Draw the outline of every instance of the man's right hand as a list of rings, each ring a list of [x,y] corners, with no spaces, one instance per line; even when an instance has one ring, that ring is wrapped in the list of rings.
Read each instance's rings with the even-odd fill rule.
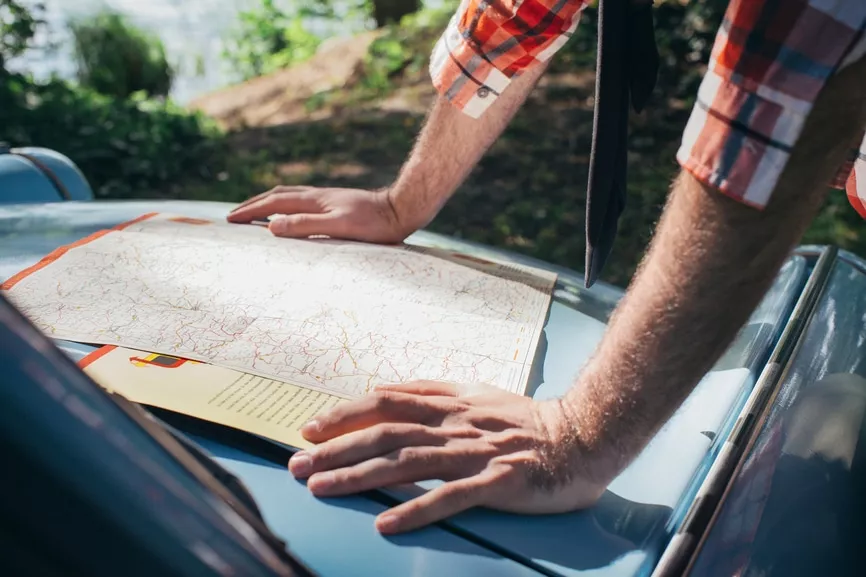
[[[280,215],[270,220],[269,229],[275,236],[300,238],[322,235],[342,239],[388,244],[394,244],[402,241],[414,231],[402,226],[387,192],[340,188],[320,188],[300,186],[293,187],[279,186],[272,190],[251,198],[241,204],[228,215],[228,222],[247,223],[257,220],[264,220],[273,215]]]
[[[271,221],[269,228],[276,236],[301,238],[321,235],[342,239],[388,244],[398,244],[415,231],[428,225],[492,143],[501,133],[546,68],[546,63],[533,67],[511,82],[509,90],[501,94],[482,119],[474,119],[454,107],[442,96],[437,99],[411,154],[402,168],[393,186],[386,191],[341,188],[285,187],[281,186],[247,200],[228,215],[229,222],[246,223],[279,215]]]

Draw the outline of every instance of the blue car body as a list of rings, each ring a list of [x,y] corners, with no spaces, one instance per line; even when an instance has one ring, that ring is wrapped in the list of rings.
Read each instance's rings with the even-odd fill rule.
[[[804,247],[786,261],[774,284],[733,345],[664,428],[591,510],[559,515],[520,516],[474,509],[425,529],[391,538],[376,533],[372,519],[387,507],[437,484],[433,481],[337,499],[317,499],[285,470],[289,449],[234,431],[154,410],[149,412],[222,466],[246,487],[268,530],[313,574],[325,576],[434,576],[449,575],[634,577],[654,574],[732,575],[816,575],[802,571],[823,564],[843,576],[858,566],[849,544],[865,534],[855,520],[845,517],[845,538],[834,537],[843,530],[832,525],[866,495],[866,485],[851,489],[863,469],[863,437],[863,411],[856,412],[865,390],[853,376],[866,374],[866,265],[855,256],[820,247]],[[55,249],[148,212],[167,212],[205,218],[223,218],[232,206],[222,203],[171,201],[66,201],[59,198],[24,203],[0,174],[0,283]],[[563,395],[594,350],[623,291],[603,284],[584,290],[581,274],[519,255],[420,231],[406,242],[519,262],[555,271],[559,276],[529,390],[537,400]],[[819,464],[807,469],[813,492],[832,492],[812,505],[823,526],[825,547],[817,549],[819,526],[799,527],[803,544],[791,558],[769,524],[785,518],[793,528],[800,504],[780,497],[811,499],[792,490],[803,470],[785,450],[789,419],[801,424],[804,415],[835,426],[796,426],[799,452]],[[6,331],[0,363],[20,368],[0,376],[0,394],[8,411],[18,392],[26,375],[27,347],[14,346],[14,333]],[[148,436],[130,436],[128,450],[116,458],[130,461],[110,474],[93,469],[89,475],[104,475],[105,492],[134,482],[129,478],[149,453]],[[230,570],[213,574],[278,574],[262,558],[251,562],[240,551],[233,557],[216,555]],[[34,451],[58,440],[33,432],[33,421],[3,419],[4,434],[27,437]],[[833,374],[849,375],[827,393],[839,402],[812,402],[805,411],[794,401]],[[213,522],[217,553],[231,551],[229,529],[220,534],[222,519],[201,513],[198,530]],[[71,365],[41,379],[80,380],[79,387],[91,386],[96,405],[99,392]],[[87,440],[67,433],[63,454],[93,455]],[[94,348],[80,343],[57,342],[66,357],[77,361]],[[836,463],[832,480],[822,484],[821,458]],[[163,474],[182,477],[183,466],[166,462]],[[195,549],[188,541],[176,541],[180,552]],[[48,411],[52,401],[48,396],[37,405]],[[72,484],[83,470],[66,472]],[[849,439],[843,450],[831,440]],[[184,556],[176,551],[178,568]]]

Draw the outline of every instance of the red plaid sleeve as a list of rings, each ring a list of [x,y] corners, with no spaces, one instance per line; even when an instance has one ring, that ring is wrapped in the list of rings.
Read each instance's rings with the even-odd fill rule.
[[[507,87],[512,79],[535,64],[546,61],[564,45],[577,27],[580,15],[588,0],[462,0],[460,7],[434,48],[431,58],[430,71],[436,90],[472,118],[478,118]]]
[[[701,181],[741,201],[756,207],[765,206],[796,144],[817,95],[835,72],[866,54],[866,0],[788,0],[784,2],[769,0],[732,0],[716,39],[709,68],[703,80],[677,156],[680,165]]]

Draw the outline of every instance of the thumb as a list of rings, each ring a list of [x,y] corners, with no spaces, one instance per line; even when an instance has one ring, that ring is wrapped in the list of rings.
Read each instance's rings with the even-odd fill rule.
[[[328,213],[318,214],[300,213],[302,214],[283,215],[271,220],[269,227],[270,232],[276,236],[291,238],[304,238],[317,235],[324,235],[334,237],[339,237],[338,232],[344,228],[343,219]]]

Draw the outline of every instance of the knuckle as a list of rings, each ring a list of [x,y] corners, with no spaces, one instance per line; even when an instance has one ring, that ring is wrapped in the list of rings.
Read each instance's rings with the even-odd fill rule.
[[[490,462],[488,469],[488,473],[492,482],[506,482],[521,478],[524,472],[512,462],[507,462],[501,459],[494,458]]]
[[[454,483],[443,486],[442,491],[442,498],[453,504],[458,505],[469,502],[473,497],[477,490],[476,486],[466,483],[461,484]]]
[[[373,393],[373,402],[376,409],[383,412],[389,412],[394,410],[401,405],[400,398],[395,392],[380,390]]]
[[[440,400],[439,401],[441,410],[445,413],[456,415],[463,415],[466,411],[472,407],[465,402],[465,401],[458,398],[445,398]]]
[[[326,194],[326,190],[316,189],[309,187],[298,187],[296,190],[296,194],[299,199],[304,200],[316,201],[322,198]]]
[[[405,447],[398,450],[397,461],[401,464],[412,464],[425,463],[431,461],[431,455],[429,451],[419,447]]]
[[[506,448],[518,448],[535,446],[534,440],[522,430],[518,429],[509,429],[491,436],[492,443],[499,447]]]
[[[472,425],[458,425],[448,430],[449,435],[448,436],[455,439],[477,439],[483,436],[484,434],[480,429]]]
[[[306,188],[306,187],[293,186],[287,185],[277,185],[269,192],[272,194],[281,194],[294,192]]]
[[[311,465],[316,468],[329,465],[338,456],[339,450],[329,443],[324,443],[307,451],[307,455],[310,460]]]
[[[331,482],[335,486],[344,486],[356,482],[364,477],[363,471],[357,466],[350,466],[352,465],[333,469],[328,472]]]
[[[402,436],[403,432],[398,424],[392,423],[383,423],[372,428],[370,433],[373,444],[378,445],[384,444],[393,439]]]
[[[269,210],[273,210],[279,203],[280,198],[279,195],[270,195],[258,201],[257,205],[257,209],[260,210],[264,209]]]

